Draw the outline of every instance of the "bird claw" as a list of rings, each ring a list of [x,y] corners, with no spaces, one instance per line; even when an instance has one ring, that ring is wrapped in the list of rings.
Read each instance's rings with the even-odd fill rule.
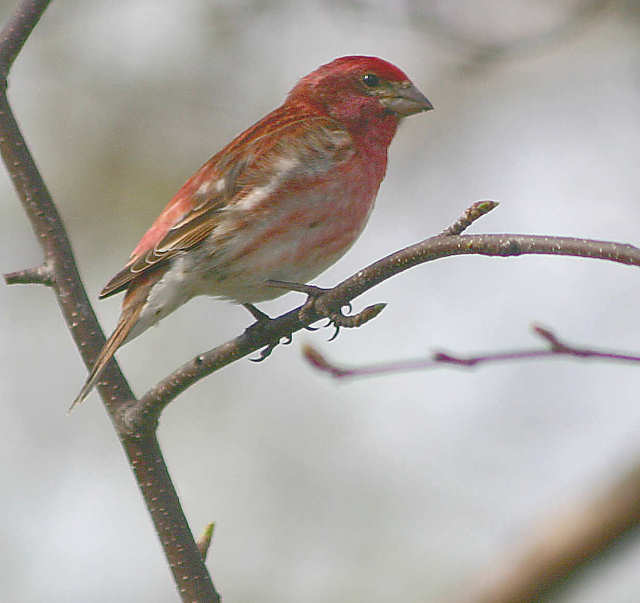
[[[385,306],[385,304],[377,304],[367,307],[362,311],[352,315],[352,305],[350,301],[338,304],[326,304],[319,301],[320,296],[329,290],[312,285],[285,282],[281,281],[270,281],[269,283],[275,286],[307,294],[307,300],[300,310],[300,319],[305,320],[312,311],[327,318],[327,322],[323,327],[333,326],[335,330],[329,341],[335,340],[339,334],[341,328],[355,328],[360,326],[377,316]],[[317,327],[307,326],[307,330],[317,330]],[[348,314],[343,313],[343,308],[347,309]]]
[[[300,319],[304,321],[309,320],[311,312],[327,318],[328,322],[323,327],[333,326],[335,330],[329,341],[336,339],[342,327],[349,328],[355,328],[361,326],[378,315],[386,305],[382,303],[369,306],[358,313],[345,315],[342,309],[346,307],[348,313],[352,311],[352,302],[327,304],[326,302],[320,302],[320,296],[330,290],[312,285],[275,280],[268,280],[267,284],[274,287],[307,294],[307,300],[300,309],[299,314]],[[311,332],[319,329],[309,325],[304,327]],[[267,355],[272,353],[270,349]]]
[[[367,307],[358,313],[354,314],[345,315],[341,308],[335,311],[329,313],[327,317],[329,322],[326,326],[332,325],[335,329],[335,331],[328,341],[332,341],[336,339],[339,333],[341,328],[357,328],[376,317],[384,308],[387,304],[379,303]],[[351,304],[345,304],[343,307],[347,306],[351,312]]]
[[[274,341],[268,344],[263,348],[259,352],[259,356],[256,358],[249,358],[250,361],[258,363],[263,361],[270,356],[275,348],[280,344],[284,345],[288,345],[292,343],[292,334],[289,334],[283,337],[283,341]]]
[[[256,322],[249,326],[245,331],[250,337],[255,332],[268,325],[272,319],[270,316],[260,310],[252,304],[245,303],[243,305],[252,315],[256,320]],[[280,339],[271,342],[261,349],[257,358],[249,358],[250,361],[255,362],[261,362],[268,358],[278,344],[289,345],[292,341],[292,334],[289,334],[284,337],[282,342]]]
[[[351,326],[348,323],[350,318],[358,315],[350,315],[352,311],[352,306],[351,302],[348,302],[340,308],[337,312],[328,317],[328,321],[325,327],[333,326],[335,330],[332,336],[328,340],[329,343],[338,337],[340,330],[343,326],[347,327]],[[349,315],[344,314],[342,310],[345,306]],[[360,326],[355,324],[352,326]]]
[[[256,358],[249,358],[250,361],[257,363],[264,361],[265,359],[269,357],[279,342],[272,342],[259,351],[259,356]]]
[[[328,340],[328,342],[330,342],[336,339],[340,331],[341,327],[339,325],[335,325],[334,323],[335,330],[334,333]]]

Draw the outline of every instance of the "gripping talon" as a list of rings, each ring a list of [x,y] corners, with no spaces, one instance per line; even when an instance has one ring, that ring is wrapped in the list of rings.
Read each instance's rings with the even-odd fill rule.
[[[277,345],[277,343],[270,343],[261,350],[259,352],[259,356],[256,358],[249,358],[249,360],[256,363],[264,361],[265,359],[269,357]]]
[[[250,361],[255,362],[261,362],[270,356],[275,348],[281,343],[284,345],[288,345],[292,343],[292,334],[288,334],[287,336],[283,337],[283,341],[278,340],[267,345],[259,351],[259,356],[256,358],[249,358]]]
[[[334,323],[329,323],[332,324],[334,326],[335,330],[333,334],[328,340],[328,342],[330,342],[336,339],[340,331],[341,327],[341,326]]]
[[[318,298],[329,290],[312,285],[276,280],[267,280],[265,284],[274,287],[307,294],[307,299],[299,311],[300,320],[305,321],[310,318],[310,314],[314,316],[327,317],[328,323],[322,327],[334,326],[335,330],[329,341],[336,339],[342,327],[351,328],[359,327],[377,316],[384,308],[386,304],[375,304],[366,308],[357,314],[352,314],[352,305],[350,301],[338,305],[333,302],[329,305],[325,302],[320,303]],[[316,331],[317,327],[306,326],[305,330]],[[256,316],[254,307],[246,305],[249,310]],[[347,314],[343,313],[343,308],[347,308]]]

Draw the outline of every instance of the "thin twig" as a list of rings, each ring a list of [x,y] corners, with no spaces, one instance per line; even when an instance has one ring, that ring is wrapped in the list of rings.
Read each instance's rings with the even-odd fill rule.
[[[16,284],[41,284],[47,286],[53,286],[55,279],[54,273],[50,265],[46,263],[44,263],[38,266],[10,273],[4,275],[5,282],[9,285]]]
[[[471,225],[471,224],[497,207],[500,203],[490,200],[474,202],[463,214],[458,220],[444,230],[440,235],[447,236],[459,235]]]
[[[436,352],[427,358],[400,361],[348,368],[340,366],[330,361],[313,346],[307,345],[303,347],[303,356],[313,367],[338,379],[377,376],[413,371],[421,371],[449,366],[468,368],[484,364],[509,361],[530,360],[552,357],[568,356],[578,358],[595,358],[612,361],[636,363],[640,363],[640,355],[634,355],[574,346],[561,341],[555,334],[548,329],[535,325],[531,329],[548,343],[548,349],[527,349],[485,353],[465,356],[451,354],[446,352]]]

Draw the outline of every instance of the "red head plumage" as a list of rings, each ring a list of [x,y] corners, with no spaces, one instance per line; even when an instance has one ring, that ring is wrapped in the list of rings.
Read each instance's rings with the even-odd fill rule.
[[[345,56],[337,59],[320,67],[300,80],[288,95],[286,103],[310,105],[327,115],[338,120],[348,127],[359,129],[368,127],[370,121],[382,119],[385,114],[397,118],[385,120],[392,137],[398,118],[431,108],[429,101],[414,87],[405,73],[391,63],[375,57],[363,56]]]

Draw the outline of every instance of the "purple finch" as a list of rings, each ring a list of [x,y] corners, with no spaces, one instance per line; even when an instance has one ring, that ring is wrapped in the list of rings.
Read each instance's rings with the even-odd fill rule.
[[[136,246],[124,268],[107,283],[100,295],[101,299],[122,291],[126,292],[118,324],[101,351],[86,382],[72,406],[85,399],[116,350],[197,295],[210,295],[246,304],[279,297],[287,291],[267,285],[269,280],[306,283],[335,262],[350,248],[365,226],[387,166],[387,150],[402,117],[432,109],[432,105],[400,69],[385,61],[374,57],[348,56],[322,66],[300,80],[280,106],[237,137],[202,166],[175,195]]]

